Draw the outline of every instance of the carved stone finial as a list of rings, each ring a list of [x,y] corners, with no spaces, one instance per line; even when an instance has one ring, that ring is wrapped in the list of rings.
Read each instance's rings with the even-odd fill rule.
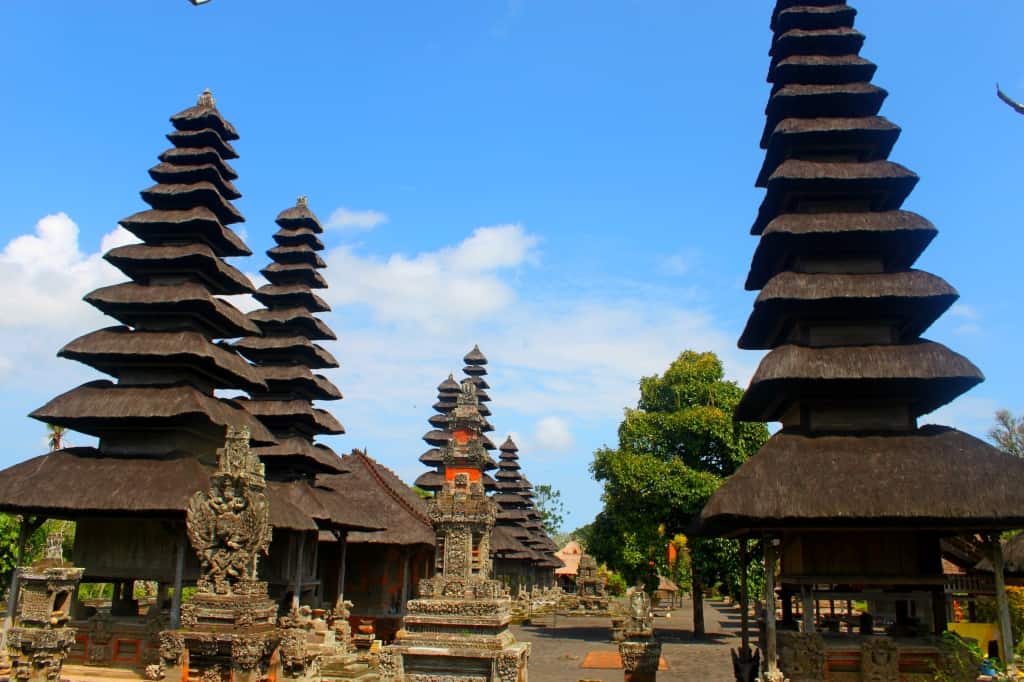
[[[305,208],[308,206],[307,195],[301,195],[297,197],[296,206],[301,208]]]
[[[216,103],[214,98],[210,89],[206,88],[199,96],[197,102],[198,106],[211,109],[216,108]]]

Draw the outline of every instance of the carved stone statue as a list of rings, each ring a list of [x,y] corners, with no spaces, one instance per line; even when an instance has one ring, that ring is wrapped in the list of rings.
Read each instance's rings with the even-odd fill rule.
[[[186,512],[186,531],[200,562],[201,570],[196,593],[181,609],[182,630],[161,632],[161,661],[146,672],[156,679],[183,679],[187,675],[219,680],[226,674],[235,682],[258,682],[268,674],[271,653],[278,647],[281,631],[275,628],[276,604],[268,596],[266,583],[257,580],[256,566],[259,555],[267,551],[272,534],[263,465],[249,447],[250,434],[247,428],[237,429],[229,426],[225,446],[219,452],[218,469],[211,475],[209,490],[197,492],[190,500]]]
[[[625,625],[625,636],[629,637],[635,634],[640,635],[650,634],[653,630],[653,621],[651,613],[651,601],[646,592],[639,585],[633,589],[629,599],[629,617]]]
[[[265,494],[264,466],[248,447],[249,435],[247,429],[237,430],[229,429],[227,441],[220,454],[219,468],[211,478],[211,486],[207,492],[198,492],[190,499],[187,511],[187,530],[190,541],[200,560],[202,575],[197,585],[198,591],[219,594],[231,593],[235,584],[256,580],[256,566],[259,553],[266,553],[270,543],[272,530],[269,519],[269,507]]]

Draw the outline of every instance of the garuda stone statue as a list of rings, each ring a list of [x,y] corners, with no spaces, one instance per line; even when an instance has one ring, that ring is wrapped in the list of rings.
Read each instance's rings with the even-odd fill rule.
[[[225,446],[221,451],[218,470],[212,475],[210,489],[196,493],[190,500],[187,510],[187,530],[190,541],[200,561],[202,574],[197,586],[199,593],[230,594],[240,585],[248,586],[255,581],[258,556],[266,553],[270,543],[272,530],[265,490],[266,486],[263,463],[249,450],[249,429],[229,428]]]

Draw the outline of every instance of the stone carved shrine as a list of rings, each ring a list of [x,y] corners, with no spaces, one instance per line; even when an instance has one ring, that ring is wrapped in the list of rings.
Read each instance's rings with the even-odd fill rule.
[[[606,593],[606,579],[600,575],[597,563],[590,555],[584,554],[580,559],[576,579],[576,597],[579,609],[589,612],[606,613],[609,608],[609,599]]]
[[[182,606],[182,629],[161,632],[161,663],[149,672],[150,679],[189,679],[188,674],[201,674],[203,680],[231,680],[235,682],[260,682],[268,672],[271,654],[278,644],[279,636],[276,626],[277,604],[268,597],[267,584],[257,579],[257,561],[269,546],[272,532],[263,463],[250,451],[248,430],[229,427],[225,447],[220,450],[218,469],[211,475],[209,490],[197,492],[189,501],[186,520],[189,539],[200,561],[201,573],[196,592],[188,603]]]
[[[20,584],[18,607],[14,621],[7,633],[7,653],[11,660],[10,679],[22,682],[60,681],[62,665],[75,641],[76,630],[68,625],[71,603],[84,569],[66,565],[62,558],[62,534],[48,536],[45,557],[30,567],[19,568],[18,580]]]
[[[626,682],[653,682],[656,678],[661,656],[661,643],[654,638],[653,617],[649,595],[639,585],[633,589],[629,599],[629,610],[624,625],[623,639],[618,645]]]
[[[508,628],[512,605],[505,585],[491,577],[490,538],[496,515],[496,505],[485,493],[481,478],[488,458],[482,443],[482,419],[474,382],[468,379],[462,382],[455,406],[448,415],[448,430],[451,434],[442,451],[445,482],[430,502],[429,511],[437,536],[436,575],[420,581],[418,598],[409,602],[405,630],[381,654],[381,679],[411,682],[526,682],[529,644],[516,642]]]

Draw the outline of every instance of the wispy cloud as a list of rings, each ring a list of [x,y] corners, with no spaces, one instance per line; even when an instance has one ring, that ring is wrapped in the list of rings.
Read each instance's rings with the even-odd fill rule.
[[[340,206],[331,213],[326,224],[326,229],[332,229],[350,231],[369,231],[387,222],[389,218],[386,213],[375,210],[355,210]]]
[[[959,334],[974,334],[981,331],[981,327],[979,323],[981,315],[977,310],[968,304],[960,303],[956,303],[950,309],[950,315],[963,321],[953,329],[954,333]]]
[[[697,253],[691,249],[686,251],[679,252],[665,256],[660,259],[659,266],[660,270],[666,274],[674,276],[681,276],[690,273],[697,261]]]
[[[360,255],[349,245],[338,247],[327,254],[327,273],[331,286],[324,294],[333,305],[359,304],[369,307],[379,321],[404,323],[413,322],[433,331],[449,330],[455,322],[464,324],[504,309],[516,299],[516,291],[500,277],[501,271],[515,268],[535,260],[535,249],[539,239],[518,225],[500,225],[479,228],[457,245],[409,256],[397,253],[384,258]]]
[[[574,440],[568,422],[563,418],[555,416],[549,416],[539,419],[534,430],[533,444],[543,450],[558,452],[568,451],[573,446]]]

